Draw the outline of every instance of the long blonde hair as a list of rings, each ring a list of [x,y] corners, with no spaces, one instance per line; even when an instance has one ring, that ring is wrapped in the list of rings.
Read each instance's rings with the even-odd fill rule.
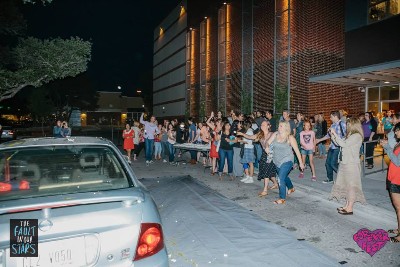
[[[290,135],[291,131],[290,125],[288,121],[280,121],[279,124],[279,126],[282,125],[284,130],[283,136],[280,136],[284,138],[284,140],[288,140]],[[278,131],[279,133],[279,130]]]
[[[352,117],[347,120],[347,134],[346,136],[347,138],[353,134],[357,134],[356,133],[360,134],[363,139],[364,137],[364,135],[361,123],[359,119],[357,118]]]

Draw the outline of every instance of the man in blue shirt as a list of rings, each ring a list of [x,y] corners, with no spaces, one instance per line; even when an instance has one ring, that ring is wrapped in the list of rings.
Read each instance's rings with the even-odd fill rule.
[[[327,180],[323,181],[323,183],[333,183],[333,172],[337,172],[338,168],[338,161],[340,149],[338,145],[331,141],[329,148],[325,165],[327,173]],[[344,139],[346,135],[346,123],[343,123],[340,119],[340,115],[339,111],[331,111],[330,117],[332,124],[326,135],[322,138],[316,140],[316,144],[317,143],[324,141],[331,138],[330,131],[335,131],[340,138]]]

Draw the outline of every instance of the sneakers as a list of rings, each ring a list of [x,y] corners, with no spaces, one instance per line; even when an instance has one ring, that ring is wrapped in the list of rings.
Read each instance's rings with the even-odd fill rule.
[[[154,163],[154,162],[155,161],[151,160],[147,163],[151,164]]]
[[[240,180],[242,182],[244,182],[244,181],[249,179],[249,176],[243,176],[245,177]]]
[[[317,181],[317,177],[316,176],[312,176],[311,180],[314,182]]]
[[[324,180],[323,183],[328,184],[328,183],[331,184],[333,183],[333,180],[326,179],[328,180]]]
[[[168,161],[165,159],[163,159],[163,163],[166,163]]]
[[[151,162],[147,160],[146,159],[146,164],[149,164]]]
[[[304,178],[304,173],[301,172],[298,177],[299,178]]]
[[[249,176],[248,179],[243,181],[243,183],[253,183],[254,182],[253,177]]]

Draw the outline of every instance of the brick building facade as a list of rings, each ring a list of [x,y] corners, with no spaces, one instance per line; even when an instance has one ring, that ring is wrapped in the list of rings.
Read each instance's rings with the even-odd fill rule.
[[[186,99],[185,116],[203,117],[212,111],[221,110],[225,115],[231,110],[241,110],[248,113],[254,110],[274,109],[279,114],[283,108],[289,108],[292,113],[300,112],[310,115],[321,112],[327,116],[331,110],[343,109],[348,110],[351,115],[366,111],[366,90],[360,90],[359,83],[337,82],[317,80],[310,82],[310,78],[346,70],[345,60],[346,50],[346,18],[353,16],[347,0],[313,0],[309,1],[289,0],[266,1],[262,0],[233,0],[229,2],[215,1],[205,3],[202,8],[196,5],[196,10],[190,10],[190,0],[180,3],[186,8],[189,15],[186,38],[186,66],[185,71]],[[351,6],[354,14],[361,10]],[[370,0],[356,0],[365,4]]]

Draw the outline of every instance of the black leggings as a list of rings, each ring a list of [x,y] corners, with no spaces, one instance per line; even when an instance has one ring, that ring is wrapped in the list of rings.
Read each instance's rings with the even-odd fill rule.
[[[144,147],[144,142],[141,142],[137,145],[135,145],[134,152],[135,155],[136,153],[136,156],[140,156],[139,155],[141,151]]]
[[[377,142],[370,142],[365,144],[366,146],[365,155],[367,164],[373,166],[374,164],[373,158],[373,154],[376,143]],[[364,142],[368,142],[369,141],[369,137],[365,137],[364,140]],[[373,140],[376,140],[375,135],[373,136]],[[372,158],[369,158],[370,157]]]

